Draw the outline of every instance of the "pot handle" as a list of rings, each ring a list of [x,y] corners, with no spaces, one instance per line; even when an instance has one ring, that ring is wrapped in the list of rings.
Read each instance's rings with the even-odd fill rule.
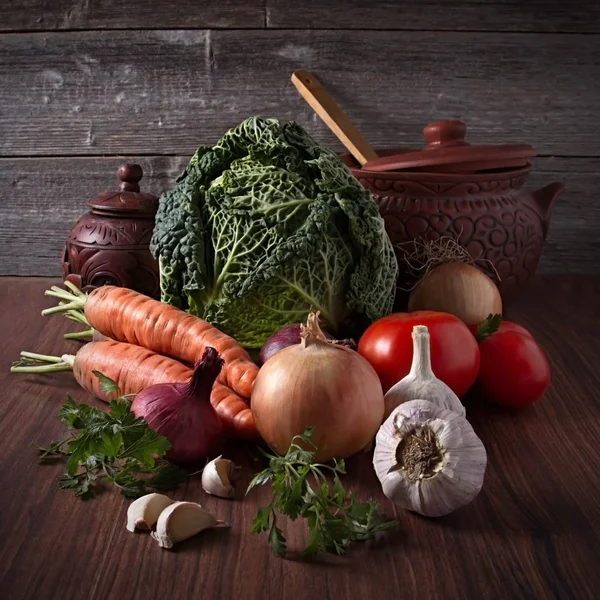
[[[551,215],[558,196],[564,191],[566,186],[563,182],[554,182],[532,193],[535,204],[539,211],[542,218],[543,232],[544,239],[546,238],[549,228]]]

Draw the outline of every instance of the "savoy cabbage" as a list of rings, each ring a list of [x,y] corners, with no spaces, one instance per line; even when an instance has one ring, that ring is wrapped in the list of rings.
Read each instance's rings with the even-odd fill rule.
[[[258,348],[279,326],[304,320],[311,306],[319,310],[333,333],[343,320],[356,312],[375,320],[391,311],[397,274],[396,259],[382,219],[368,192],[359,184],[336,154],[321,147],[296,123],[254,117],[229,130],[214,147],[200,147],[178,179],[175,187],[161,196],[151,246],[160,267],[162,300],[202,317],[249,348]]]

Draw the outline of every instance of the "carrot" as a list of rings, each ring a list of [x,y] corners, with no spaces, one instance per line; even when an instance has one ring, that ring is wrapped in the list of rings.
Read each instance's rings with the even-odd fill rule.
[[[22,352],[23,364],[11,367],[12,372],[35,372],[39,373],[72,370],[76,380],[81,387],[106,402],[110,399],[101,389],[99,379],[92,371],[98,371],[116,383],[123,394],[134,394],[154,384],[188,382],[193,372],[188,367],[173,359],[155,353],[139,346],[110,340],[87,343],[74,355],[65,355],[61,358]],[[213,387],[210,400],[213,407],[223,422],[227,434],[247,439],[260,439],[251,410],[237,394],[217,381]],[[44,366],[27,366],[27,361],[33,360],[51,364]]]
[[[94,369],[116,382],[123,394],[135,394],[145,388],[159,383],[184,382],[188,381],[192,375],[190,369],[178,362],[156,354],[144,348],[112,341],[100,341],[86,344],[77,353],[73,361],[73,375],[80,386],[97,397],[105,400],[109,400],[100,388],[100,380],[93,373]]]
[[[59,306],[44,310],[42,314],[64,311],[71,314],[83,308],[87,322],[92,328],[108,338],[144,347],[154,352],[192,364],[199,360],[205,348],[211,345],[219,352],[225,363],[218,380],[246,399],[250,398],[253,384],[258,372],[258,367],[243,348],[233,339],[205,321],[172,306],[160,302],[130,289],[106,285],[96,289],[86,295],[70,284],[66,283],[72,293],[57,288],[47,291],[47,295],[58,297],[63,301]]]

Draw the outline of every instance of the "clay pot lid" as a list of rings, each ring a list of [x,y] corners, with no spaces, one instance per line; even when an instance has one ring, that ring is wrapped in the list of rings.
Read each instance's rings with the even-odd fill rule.
[[[144,174],[140,165],[125,163],[118,168],[117,175],[120,182],[118,191],[100,193],[87,202],[94,212],[107,213],[126,213],[137,216],[154,216],[158,208],[158,198],[153,195],[140,192],[139,182]]]
[[[530,157],[535,156],[536,152],[531,146],[523,144],[503,145],[470,145],[465,141],[466,125],[459,120],[440,120],[428,124],[423,131],[427,144],[423,150],[409,150],[369,161],[363,166],[363,170],[378,172],[397,170],[415,170],[432,172],[465,173],[521,167],[526,166]]]

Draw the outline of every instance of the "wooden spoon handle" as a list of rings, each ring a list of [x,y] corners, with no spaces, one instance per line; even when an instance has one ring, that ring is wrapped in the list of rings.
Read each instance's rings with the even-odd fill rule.
[[[378,158],[377,154],[358,130],[349,120],[313,74],[306,70],[302,69],[293,72],[291,79],[301,95],[361,165]]]

